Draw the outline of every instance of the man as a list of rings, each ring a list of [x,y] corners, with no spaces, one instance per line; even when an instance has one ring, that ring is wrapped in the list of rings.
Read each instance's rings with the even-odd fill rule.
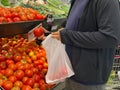
[[[75,75],[67,79],[66,80],[65,90],[105,90],[105,85],[109,77],[112,67],[115,51],[116,48],[119,43],[120,37],[120,14],[119,1],[117,0],[72,0],[71,6],[67,20],[65,27],[65,28],[56,32],[52,33],[52,38],[55,38],[59,40],[64,44],[66,45],[66,51],[69,57],[73,67],[75,74]]]

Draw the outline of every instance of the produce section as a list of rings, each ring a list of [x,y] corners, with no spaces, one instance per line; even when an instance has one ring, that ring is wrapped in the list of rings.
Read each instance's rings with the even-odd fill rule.
[[[24,8],[20,6],[18,6],[14,8],[10,7],[8,8],[0,7],[0,9],[2,12],[0,15],[0,58],[0,87],[4,88],[6,90],[50,90],[56,85],[47,84],[45,81],[45,77],[48,67],[48,65],[46,57],[46,53],[42,45],[36,43],[36,40],[28,41],[28,39],[24,37],[28,32],[38,25],[44,21],[45,17],[45,15],[41,14],[37,11],[33,9],[29,8]],[[33,17],[29,16],[30,14],[33,15],[31,14],[35,15]]]
[[[70,5],[70,4],[67,3],[67,4],[63,2],[60,0],[4,0],[0,0],[1,4],[1,6],[8,7],[13,7],[19,6],[32,8],[39,11],[41,14],[46,14],[44,15],[49,14],[53,14],[55,18],[65,18],[67,15]],[[11,6],[11,1],[12,1],[12,4],[14,5]]]
[[[59,28],[60,24],[66,17],[68,12],[69,6],[69,4],[64,3],[59,0],[47,0],[47,2],[44,1],[46,0],[40,0],[43,2],[38,2],[38,0],[28,0],[30,2],[25,2],[25,3],[21,0],[17,0],[17,4],[13,7],[10,6],[9,0],[0,0],[1,4],[5,4],[0,6],[0,12],[1,10],[0,17],[0,87],[2,87],[6,90],[54,90],[54,87],[58,87],[62,85],[63,89],[64,87],[64,82],[56,85],[51,85],[46,83],[45,81],[45,77],[48,67],[48,65],[46,57],[46,53],[40,42],[37,38],[37,37],[41,36],[44,32],[41,29],[41,27],[35,29],[33,33],[36,38],[37,39],[30,41],[29,42],[27,38],[26,37],[29,31],[30,31],[41,23],[43,24],[44,28],[48,29],[49,24],[48,24],[46,20],[46,16],[49,14],[53,16],[54,17],[54,21],[51,25],[56,27],[52,27],[52,31],[57,30],[56,28]],[[107,85],[108,85],[107,90],[119,90],[120,88],[120,79],[118,75],[118,73],[120,70],[120,46],[116,51],[116,55],[113,66],[113,69],[109,78]],[[56,90],[60,90],[62,89],[58,89]],[[27,0],[23,0],[25,1],[27,1]],[[41,34],[38,33],[40,32]]]
[[[40,13],[36,10],[31,8],[18,6],[16,7],[13,8],[13,7],[4,8],[6,7],[0,7],[0,9],[2,13],[0,13],[0,34],[1,32],[0,37],[3,37],[13,35],[28,33],[28,32],[41,23],[43,23],[44,26],[47,30],[48,28],[46,27],[50,26],[46,23],[46,15]],[[53,25],[58,24],[58,22],[61,22],[65,19],[63,18],[61,19],[56,19],[54,20],[55,24]],[[8,29],[9,27],[9,31]]]

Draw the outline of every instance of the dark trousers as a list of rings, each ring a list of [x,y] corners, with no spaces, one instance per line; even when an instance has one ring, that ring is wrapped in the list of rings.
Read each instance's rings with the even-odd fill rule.
[[[105,84],[101,85],[85,85],[81,84],[69,79],[66,79],[65,84],[65,90],[107,90],[105,88]]]

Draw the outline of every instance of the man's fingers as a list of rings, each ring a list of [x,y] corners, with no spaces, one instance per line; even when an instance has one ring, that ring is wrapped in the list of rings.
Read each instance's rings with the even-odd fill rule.
[[[62,28],[58,29],[58,31],[60,31],[64,29],[65,28]]]

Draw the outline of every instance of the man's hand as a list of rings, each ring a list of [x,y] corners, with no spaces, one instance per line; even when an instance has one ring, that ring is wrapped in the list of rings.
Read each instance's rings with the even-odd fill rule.
[[[57,31],[52,33],[52,37],[51,35],[52,38],[56,38],[56,39],[61,41],[60,32],[60,31],[64,29],[65,28],[62,28]]]
[[[43,35],[37,38],[40,40],[45,40],[46,36],[43,34]]]
[[[52,38],[56,38],[56,39],[61,41],[60,32],[61,31],[59,31],[52,33],[52,37],[51,35]]]

